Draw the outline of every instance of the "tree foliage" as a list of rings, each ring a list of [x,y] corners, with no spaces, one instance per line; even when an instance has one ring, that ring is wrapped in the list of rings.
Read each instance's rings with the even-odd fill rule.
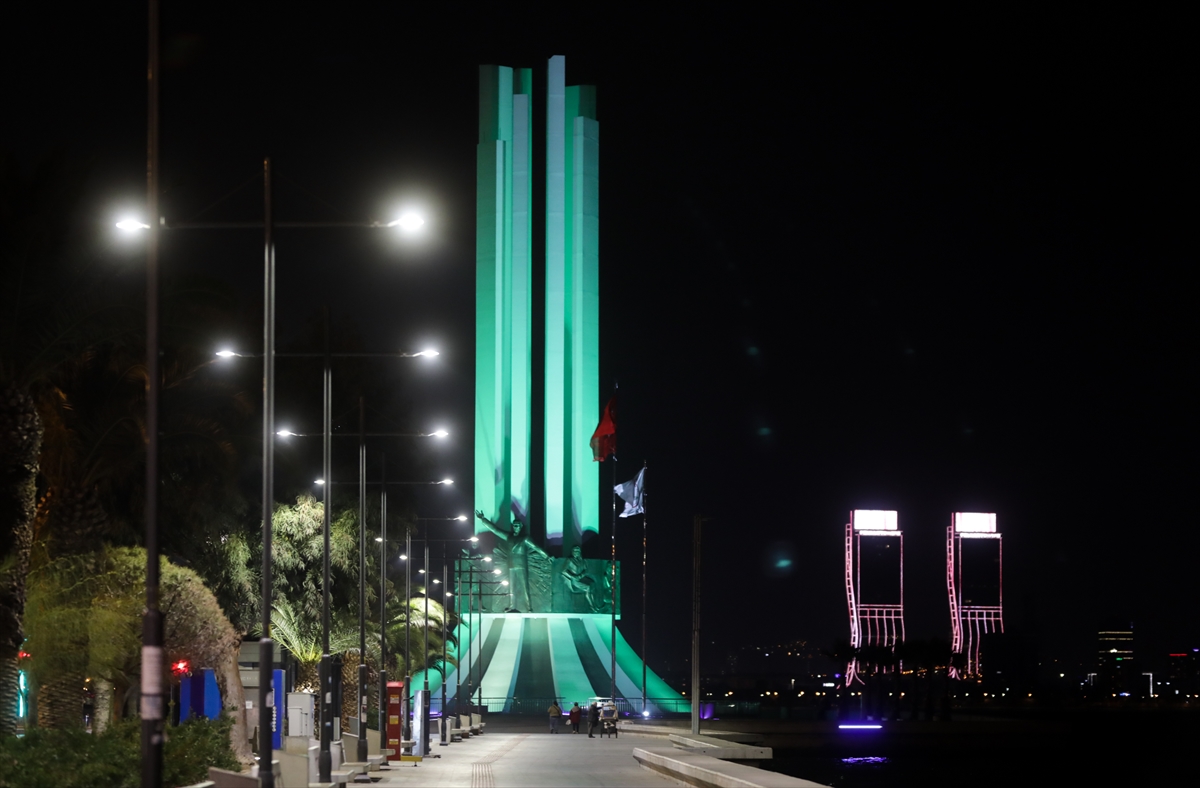
[[[83,675],[103,678],[122,690],[129,688],[140,671],[141,626],[145,581],[145,551],[139,548],[104,548],[95,552],[60,557],[30,572],[26,620],[31,672],[37,683],[44,686],[64,676]],[[161,559],[161,606],[165,619],[164,641],[167,664],[184,658],[196,667],[218,667],[241,640],[198,574]]]

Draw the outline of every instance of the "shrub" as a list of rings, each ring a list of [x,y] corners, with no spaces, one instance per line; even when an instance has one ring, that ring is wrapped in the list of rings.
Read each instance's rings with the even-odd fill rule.
[[[24,738],[0,737],[0,788],[137,788],[140,784],[140,720],[132,719],[114,724],[102,734],[93,735],[77,729],[33,729]],[[174,787],[190,785],[206,780],[209,765],[237,771],[240,767],[231,750],[229,732],[232,722],[227,716],[217,720],[191,720],[181,725],[168,728],[164,752],[164,785]]]

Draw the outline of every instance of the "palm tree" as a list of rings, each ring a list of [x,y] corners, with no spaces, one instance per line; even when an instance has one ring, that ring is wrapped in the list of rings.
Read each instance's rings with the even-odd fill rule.
[[[394,612],[389,611],[389,653],[393,656],[394,664],[389,666],[389,671],[396,669],[402,671],[401,675],[414,675],[417,671],[432,670],[445,674],[447,665],[452,666],[458,664],[449,652],[444,665],[442,661],[443,642],[442,633],[444,620],[446,633],[446,645],[458,643],[453,632],[458,623],[455,615],[446,610],[442,604],[432,597],[426,601],[424,588],[417,588],[418,595],[400,603],[400,609]],[[412,652],[406,654],[404,648],[406,641]],[[425,646],[428,630],[428,651]],[[426,617],[426,603],[429,612]]]
[[[30,176],[25,176],[13,158],[0,162],[0,268],[7,278],[0,303],[0,735],[15,732],[17,704],[17,656],[24,638],[23,623],[28,569],[37,507],[37,478],[43,450],[46,412],[61,407],[46,382],[49,376],[76,357],[97,338],[113,335],[112,318],[121,316],[119,307],[104,304],[93,277],[81,277],[80,257],[72,252],[84,223],[78,221],[86,173],[62,158],[41,163]]]
[[[306,618],[286,600],[280,600],[272,606],[272,637],[286,649],[297,662],[296,692],[319,692],[318,669],[323,653],[323,635],[319,619]],[[343,617],[331,620],[330,637],[330,654],[338,653],[354,647],[358,642],[357,627],[351,629]]]

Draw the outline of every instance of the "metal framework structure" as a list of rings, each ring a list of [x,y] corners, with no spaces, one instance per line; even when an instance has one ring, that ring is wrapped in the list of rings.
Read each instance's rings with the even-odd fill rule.
[[[979,676],[981,672],[980,647],[982,636],[987,633],[1004,631],[1003,612],[1002,535],[996,531],[996,515],[992,513],[969,513],[959,512],[952,515],[952,522],[947,531],[946,556],[946,573],[951,623],[952,653],[966,656],[961,671],[955,666],[951,666],[951,676],[959,678]],[[997,541],[997,581],[999,592],[996,604],[980,604],[963,598],[962,539],[993,539]]]
[[[893,647],[904,640],[903,577],[903,533],[898,527],[898,515],[896,511],[874,510],[853,510],[850,515],[850,522],[845,525],[845,580],[850,622],[850,644],[853,649],[868,647]],[[899,585],[895,602],[864,602],[862,596],[861,541],[864,537],[871,539],[894,539],[898,541],[899,569]],[[847,666],[846,685],[859,679],[859,660],[853,657]]]

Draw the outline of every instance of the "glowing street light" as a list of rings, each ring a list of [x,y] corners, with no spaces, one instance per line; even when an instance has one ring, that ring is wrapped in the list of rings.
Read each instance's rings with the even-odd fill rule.
[[[150,226],[138,220],[130,218],[126,218],[116,223],[116,227],[122,231],[130,233],[150,229]]]
[[[407,211],[396,219],[387,223],[386,227],[396,227],[405,232],[410,233],[418,231],[425,223],[424,218],[415,212]]]
[[[446,485],[450,485],[454,484],[454,480],[447,478],[436,482],[436,484]]]
[[[429,434],[433,437],[443,438],[448,436],[450,434],[444,429],[439,429]]]
[[[238,355],[235,351],[227,349],[223,349],[216,352],[215,356],[225,359],[232,358],[238,356]]]
[[[428,357],[430,358],[439,356],[440,352],[436,350],[432,349],[426,349],[410,355],[414,357]]]

